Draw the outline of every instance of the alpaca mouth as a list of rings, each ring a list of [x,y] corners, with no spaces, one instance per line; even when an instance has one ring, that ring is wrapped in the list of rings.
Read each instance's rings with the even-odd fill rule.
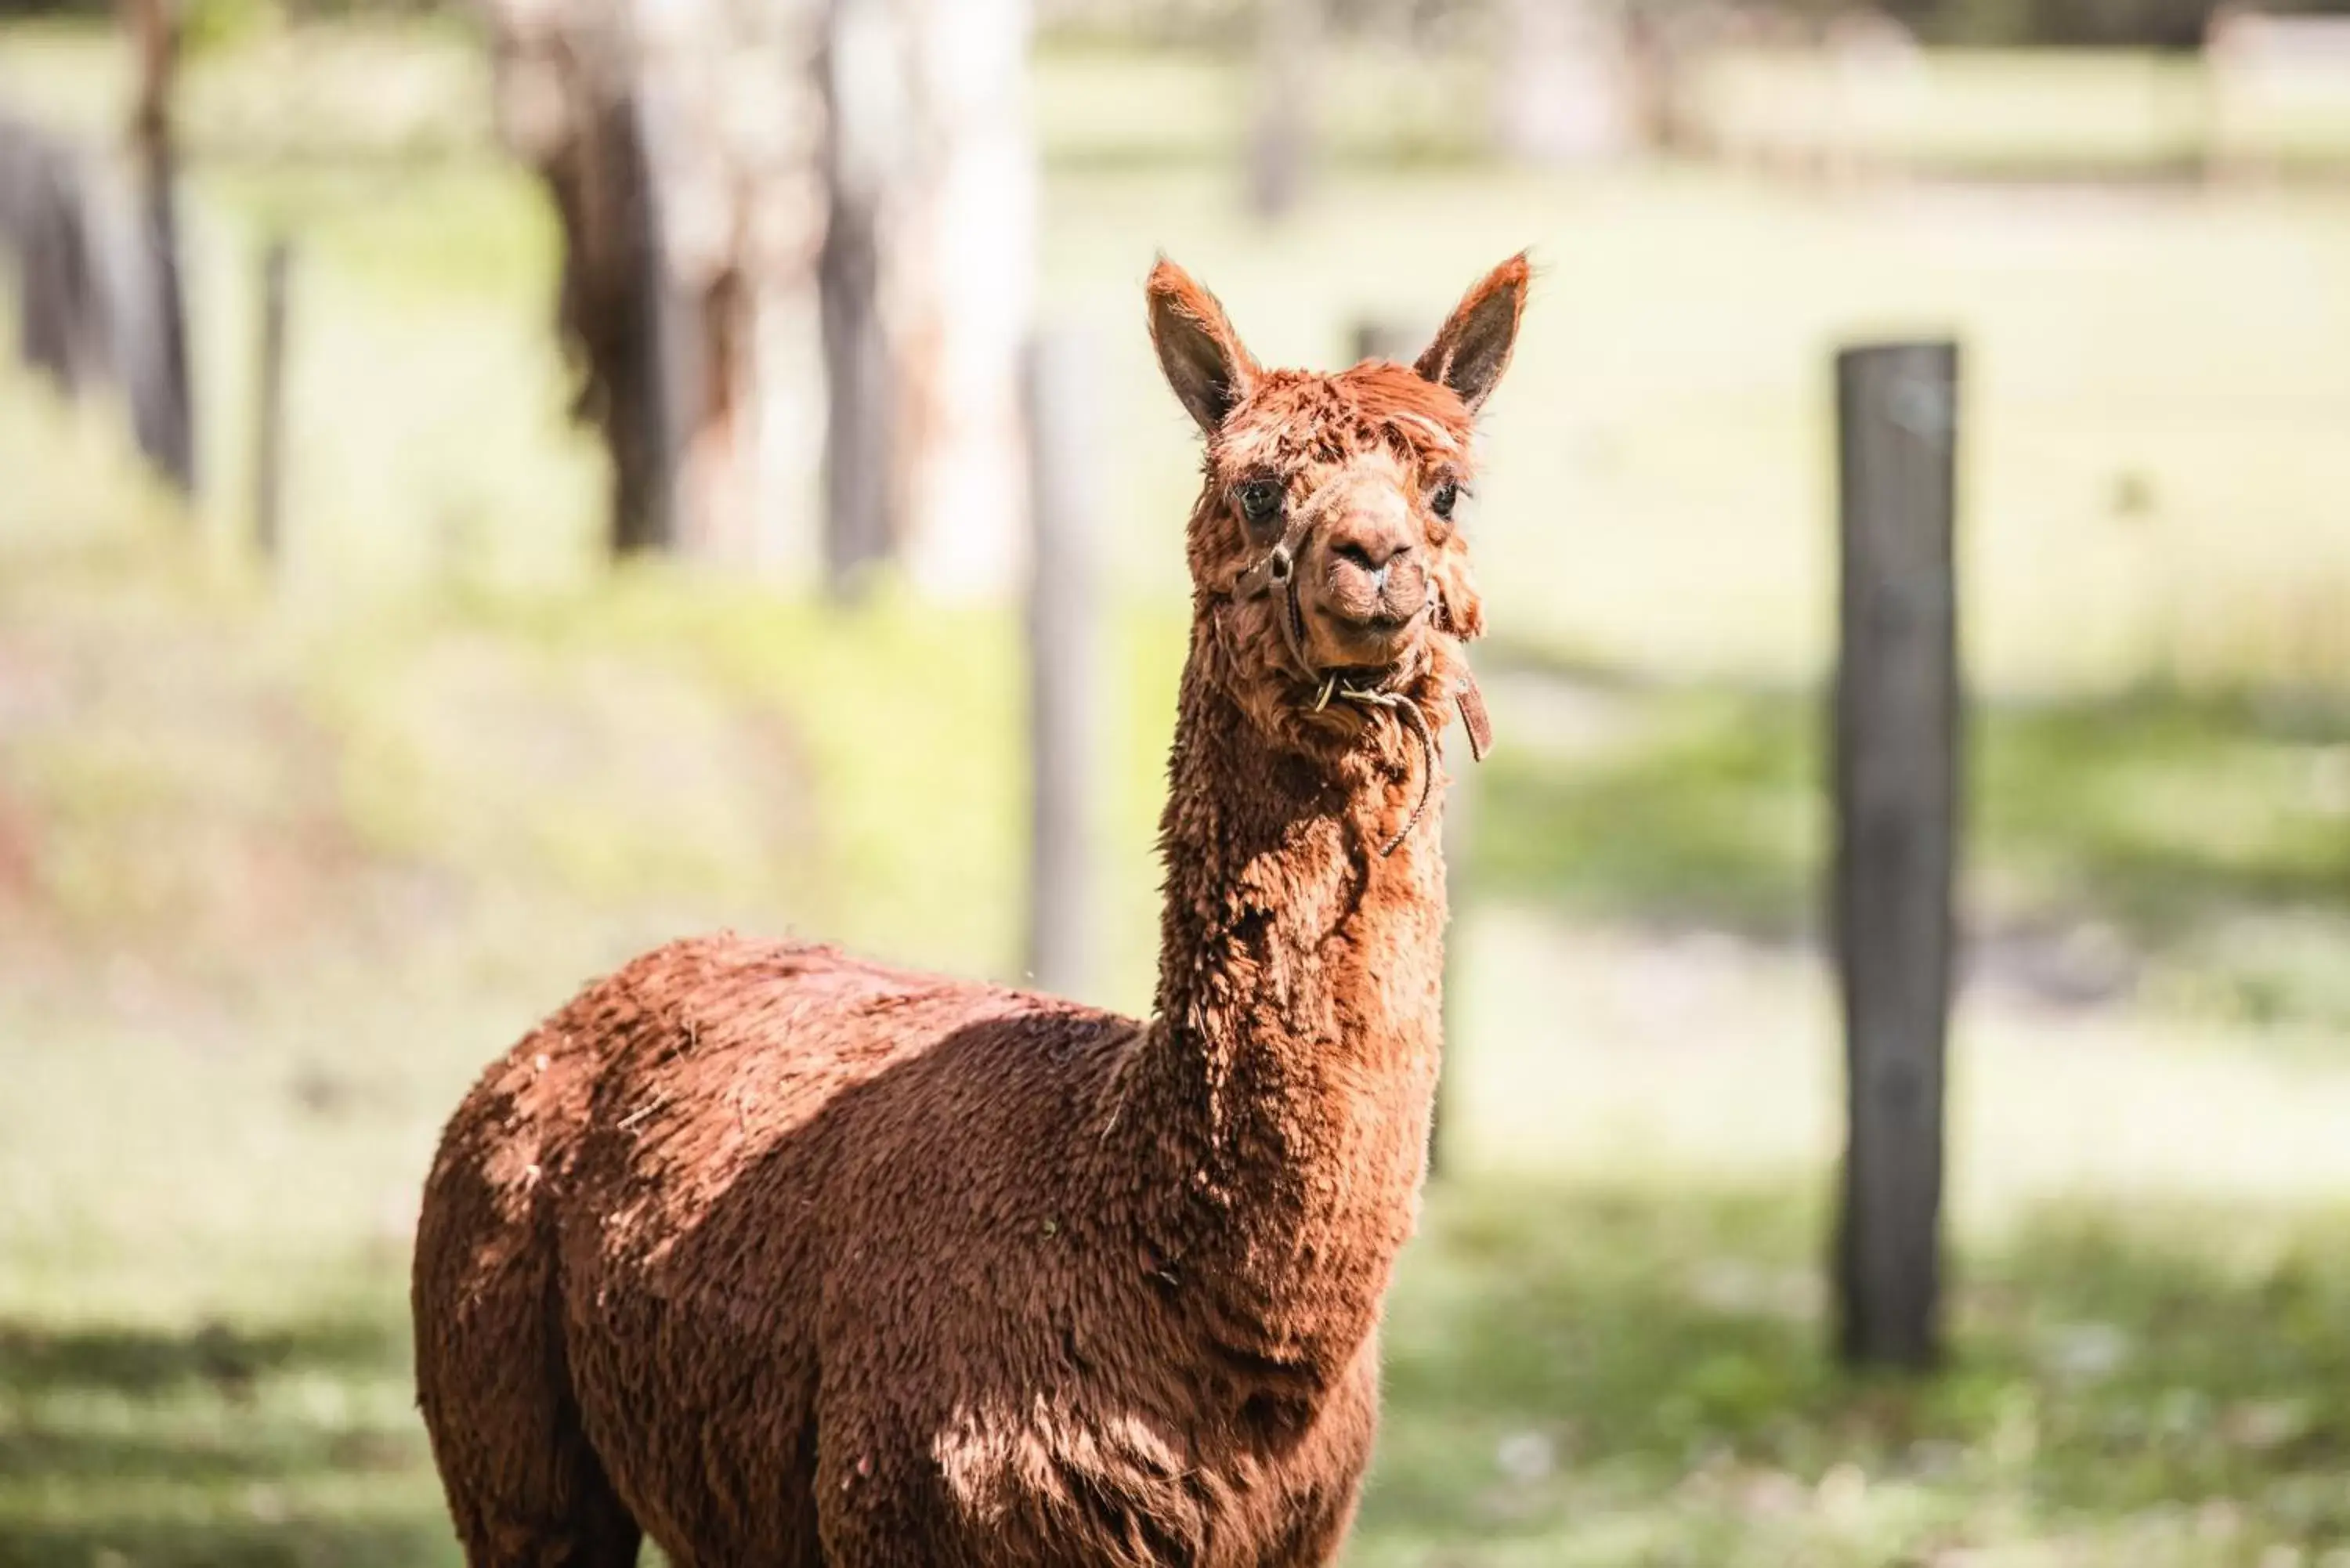
[[[1407,629],[1428,614],[1435,601],[1429,597],[1408,609],[1398,607],[1390,597],[1381,595],[1359,609],[1344,603],[1326,603],[1320,607],[1323,614],[1343,635],[1360,637],[1368,635],[1391,636]]]
[[[1336,651],[1346,656],[1326,667],[1347,671],[1386,674],[1408,659],[1415,642],[1411,633],[1426,617],[1429,607],[1425,603],[1409,612],[1399,613],[1382,603],[1363,613],[1348,613],[1330,605],[1322,607]]]

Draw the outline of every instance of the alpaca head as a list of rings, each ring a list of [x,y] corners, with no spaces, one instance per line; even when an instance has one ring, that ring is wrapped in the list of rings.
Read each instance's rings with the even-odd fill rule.
[[[1316,705],[1333,680],[1403,694],[1421,705],[1435,723],[1466,670],[1460,645],[1482,633],[1482,617],[1457,505],[1475,476],[1474,417],[1507,367],[1528,286],[1529,267],[1523,254],[1503,264],[1469,291],[1413,367],[1374,359],[1333,375],[1262,368],[1238,337],[1215,297],[1163,258],[1148,281],[1151,333],[1167,379],[1206,438],[1204,486],[1191,520],[1188,551],[1198,613],[1215,655],[1214,677],[1273,741],[1309,751],[1343,743],[1364,728],[1361,711],[1342,703]]]

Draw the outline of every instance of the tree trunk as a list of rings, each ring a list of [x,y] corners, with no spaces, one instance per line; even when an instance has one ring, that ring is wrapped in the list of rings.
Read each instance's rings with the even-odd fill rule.
[[[115,321],[115,358],[129,401],[138,443],[153,464],[182,493],[192,492],[195,475],[193,428],[175,188],[177,169],[172,112],[178,49],[178,25],[172,0],[125,0],[124,23],[134,50],[137,87],[131,137],[136,175],[139,243],[132,247],[131,306]]]
[[[660,213],[660,195],[646,140],[641,99],[632,88],[604,106],[602,132],[591,152],[598,166],[588,176],[600,186],[583,210],[583,223],[601,224],[599,232],[574,234],[573,251],[596,256],[604,275],[590,286],[592,303],[573,326],[588,350],[598,389],[598,412],[614,465],[612,544],[616,555],[667,551],[677,543],[678,429],[682,421],[669,371],[673,360]]]
[[[1251,210],[1262,220],[1277,220],[1289,214],[1304,194],[1312,142],[1312,70],[1320,30],[1319,0],[1261,0],[1256,36],[1255,104],[1248,149],[1248,193]]]
[[[10,122],[4,127],[8,146],[5,171],[9,238],[18,275],[18,353],[26,364],[45,375],[68,399],[105,376],[108,332],[94,253],[95,240],[78,162],[66,148],[30,126]]]
[[[890,557],[897,536],[895,476],[899,394],[883,316],[882,228],[893,157],[906,141],[907,95],[888,0],[833,0],[820,71],[827,123],[826,168],[828,211],[817,272],[827,400],[824,472],[825,579],[836,597],[854,594],[877,565]]]
[[[1036,167],[1028,102],[1029,0],[898,0],[907,23],[913,140],[904,191],[883,235],[897,375],[907,572],[918,588],[947,597],[995,597],[1016,591],[1024,561],[1027,476],[1020,387],[1035,288]]]
[[[283,546],[282,512],[286,458],[286,384],[292,248],[284,238],[274,239],[266,253],[262,274],[262,322],[256,354],[255,377],[257,389],[254,474],[253,526],[255,549],[264,561],[276,566]]]
[[[1071,331],[1038,334],[1028,359],[1026,398],[1032,462],[1033,526],[1027,619],[1030,656],[1032,815],[1028,974],[1034,984],[1052,993],[1083,998],[1093,974],[1093,763],[1097,748],[1096,728],[1099,585],[1092,567],[1102,514],[1097,481],[1100,431],[1098,379],[1087,340]]]
[[[1496,95],[1499,139],[1505,152],[1517,161],[1540,166],[1562,166],[1599,161],[1621,156],[1635,144],[1638,119],[1632,63],[1619,0],[1507,0],[1504,9],[1505,47]]]
[[[813,370],[789,359],[794,312],[806,311],[811,340],[819,186],[811,98],[815,0],[766,0],[737,6],[709,0],[581,0],[546,7],[523,0],[491,0],[501,134],[546,181],[565,237],[559,323],[581,379],[577,413],[598,426],[612,466],[610,538],[616,554],[678,550],[747,565],[773,560],[778,522],[806,512],[776,451],[807,418],[791,393]]]

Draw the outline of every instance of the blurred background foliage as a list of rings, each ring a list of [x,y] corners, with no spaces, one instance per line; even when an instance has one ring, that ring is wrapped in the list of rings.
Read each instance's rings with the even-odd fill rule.
[[[2137,46],[2183,50],[2199,45],[2215,5],[2214,0],[1891,0],[1886,9],[1931,42],[1983,46]],[[1038,21],[1048,39],[1068,43],[1188,47],[1228,52],[1244,48],[1257,24],[1255,0],[1038,0]],[[463,13],[448,0],[193,0],[186,14],[192,38],[224,42],[278,22],[413,19]],[[1409,38],[1419,43],[1469,43],[1498,32],[1503,0],[1327,0],[1325,12],[1336,30],[1347,35]],[[7,0],[0,17],[104,16],[109,8],[97,0]],[[2339,0],[2285,0],[2264,10],[2330,15],[2344,10]],[[1845,8],[1838,0],[1791,0],[1788,9],[1826,19]],[[1706,0],[1632,0],[1638,9],[1663,15]]]

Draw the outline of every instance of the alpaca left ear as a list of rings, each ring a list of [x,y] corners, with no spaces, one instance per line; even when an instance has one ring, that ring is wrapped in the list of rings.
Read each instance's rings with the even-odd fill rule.
[[[1485,401],[1509,364],[1531,276],[1527,253],[1522,252],[1496,268],[1466,294],[1414,367],[1424,379],[1451,388],[1472,413]]]
[[[1161,255],[1147,283],[1151,336],[1163,372],[1171,388],[1204,434],[1213,435],[1234,407],[1251,393],[1263,372],[1231,325],[1219,302],[1180,267]]]

